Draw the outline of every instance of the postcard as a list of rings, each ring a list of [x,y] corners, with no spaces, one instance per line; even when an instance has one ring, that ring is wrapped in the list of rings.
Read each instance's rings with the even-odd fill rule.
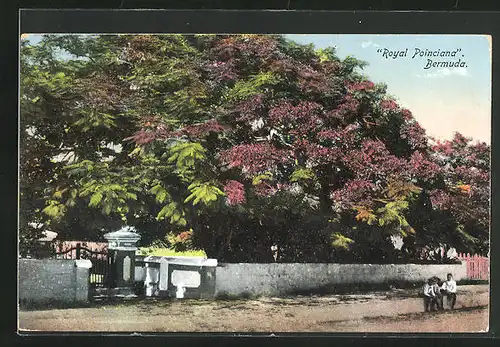
[[[492,59],[491,35],[339,34],[41,34],[23,33],[20,40],[19,313],[19,332],[215,332],[424,333],[487,332],[489,328],[490,182]]]

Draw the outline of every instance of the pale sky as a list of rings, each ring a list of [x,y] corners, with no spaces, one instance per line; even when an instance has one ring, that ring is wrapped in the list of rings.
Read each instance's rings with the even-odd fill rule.
[[[317,48],[336,47],[338,57],[353,56],[369,63],[362,72],[374,82],[382,82],[388,85],[388,93],[395,97],[402,106],[408,108],[430,135],[440,139],[450,139],[456,130],[473,139],[490,143],[491,131],[491,54],[489,36],[471,35],[377,35],[339,34],[297,35],[286,35],[284,36],[299,43],[312,43]],[[422,50],[458,51],[455,57],[416,57],[412,59],[416,48]],[[448,68],[436,67],[425,69],[428,58],[438,61],[458,61],[465,62],[465,66]],[[391,51],[407,51],[406,56],[394,59],[387,54],[383,57],[384,49]],[[41,39],[41,35],[30,35],[29,40],[35,44]]]
[[[322,35],[285,35],[290,39],[300,43],[312,43],[317,48],[336,47],[338,56],[344,58],[351,55],[370,64],[362,72],[374,82],[385,82],[388,87],[388,93],[395,97],[402,106],[407,107],[426,130],[428,134],[439,139],[450,139],[454,131],[459,131],[464,135],[490,144],[491,128],[491,57],[489,36],[475,35],[351,35]],[[438,61],[465,61],[467,66],[447,68],[438,67],[425,69],[428,57],[412,57],[415,52],[415,48],[432,50],[451,51],[460,49],[454,58],[442,57],[429,58]],[[376,50],[385,48],[394,52],[408,49],[407,57],[385,58],[382,53]]]

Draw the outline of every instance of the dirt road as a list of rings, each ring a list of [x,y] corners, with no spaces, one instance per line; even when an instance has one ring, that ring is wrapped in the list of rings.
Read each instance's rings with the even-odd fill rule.
[[[227,300],[223,301],[193,300],[177,301],[155,300],[146,300],[116,304],[103,304],[90,308],[19,311],[20,329],[44,331],[75,331],[184,332],[478,332],[488,330],[488,316],[489,288],[485,284],[475,286],[462,286],[459,291],[456,310],[424,314],[422,300],[413,292],[402,291],[380,292],[364,294],[316,296],[300,296],[292,298],[264,298],[249,300]]]

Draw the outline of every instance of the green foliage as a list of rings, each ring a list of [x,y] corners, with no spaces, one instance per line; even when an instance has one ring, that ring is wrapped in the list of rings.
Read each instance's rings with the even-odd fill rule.
[[[169,150],[170,156],[168,159],[168,163],[175,163],[178,170],[182,172],[193,168],[196,161],[205,159],[205,155],[206,151],[200,143],[194,143],[188,142],[186,143],[180,142],[172,146]]]
[[[36,87],[50,92],[52,97],[62,97],[66,94],[68,89],[71,89],[72,77],[67,75],[62,72],[58,72],[54,74],[47,71],[43,71],[38,68],[34,68],[33,74],[36,75],[36,80],[33,81]],[[32,102],[36,102],[40,100],[40,97],[31,99]]]
[[[267,173],[260,174],[254,177],[253,176],[252,183],[253,185],[257,185],[261,184],[266,181],[271,180],[272,180],[273,176],[271,172],[265,172]]]
[[[264,91],[268,88],[279,83],[279,79],[276,75],[271,72],[262,72],[258,74],[253,76],[252,76],[247,80],[240,80],[236,83],[232,89],[228,91],[226,97],[228,101],[232,102],[245,99],[253,95],[255,95]]]
[[[93,110],[91,110],[86,112],[82,112],[83,116],[73,123],[73,126],[81,128],[81,131],[85,133],[89,131],[94,128],[103,127],[109,129],[116,127],[115,116]]]
[[[163,100],[163,105],[169,113],[178,117],[184,117],[193,121],[199,120],[206,116],[206,111],[203,107],[202,101],[207,97],[204,91],[197,88],[192,89],[183,89],[176,91],[171,95],[169,95]]]
[[[57,220],[61,219],[64,215],[66,211],[66,207],[58,201],[54,200],[47,200],[46,202],[47,206],[41,211],[44,213],[48,216],[56,220]]]
[[[299,168],[294,171],[290,177],[290,182],[298,182],[303,181],[312,180],[316,179],[316,176],[313,170],[309,168]]]
[[[103,182],[100,182],[96,180],[92,180],[84,183],[82,186],[79,193],[79,197],[86,197],[90,196],[89,207],[94,207],[101,208],[104,214],[108,215],[113,212],[124,214],[128,213],[129,209],[127,204],[127,200],[137,200],[137,195],[133,191],[138,189],[128,186],[110,182],[108,179]]]
[[[408,202],[403,200],[398,200],[389,202],[376,210],[378,222],[378,226],[391,225],[396,225],[401,232],[404,237],[406,234],[402,228],[409,226],[409,225],[404,214],[408,207]]]
[[[185,214],[180,207],[176,202],[171,202],[166,205],[161,209],[156,218],[156,219],[160,221],[168,217],[171,224],[181,226],[186,226],[187,222],[185,218]]]
[[[351,56],[348,56],[342,61],[343,65],[343,73],[348,74],[350,74],[354,72],[356,68],[361,68],[361,69],[367,66],[368,64],[367,62],[363,61]],[[361,75],[355,75],[354,76],[360,79]]]
[[[109,168],[109,163],[96,163],[87,159],[82,161],[65,167],[70,177],[73,176],[80,178],[76,181],[77,188],[72,190],[66,204],[69,206],[74,206],[77,196],[81,198],[89,198],[88,207],[93,208],[100,208],[103,214],[108,215],[115,213],[119,214],[123,220],[127,220],[125,216],[130,210],[129,205],[129,201],[137,201],[138,197],[137,195],[142,189],[134,183],[136,179],[107,171]]]
[[[84,175],[93,171],[95,166],[95,162],[90,160],[83,160],[77,163],[65,166],[65,168],[67,172],[70,177],[74,175],[76,176],[80,176]]]
[[[355,241],[339,233],[333,233],[331,239],[331,244],[334,248],[345,249],[343,250],[348,250],[350,245]]]
[[[99,191],[93,194],[92,195],[89,203],[89,207],[97,207],[101,201],[103,196],[103,193]]]
[[[368,209],[362,206],[353,206],[354,210],[357,211],[356,220],[365,222],[369,225],[373,225],[377,220],[377,216],[374,214],[372,209]]]
[[[480,242],[480,240],[466,232],[464,226],[462,225],[458,225],[456,228],[456,230],[467,242],[478,243]]]
[[[331,61],[339,61],[338,56],[337,58],[335,48],[331,47],[327,47],[327,48],[318,49],[315,51],[317,55],[320,59],[320,62]]]
[[[387,186],[384,190],[383,194],[384,193],[388,199],[402,200],[406,199],[410,201],[418,197],[418,196],[423,189],[410,182],[405,182],[396,180],[392,180],[388,182]]]
[[[193,205],[197,205],[201,200],[205,205],[209,205],[216,201],[217,201],[218,197],[226,195],[222,191],[211,183],[206,183],[196,182],[191,184],[188,188],[191,193],[184,201],[184,204],[193,200]]]
[[[156,184],[150,191],[151,193],[155,194],[156,198],[156,200],[158,203],[162,203],[166,201],[164,200],[170,199],[170,196],[166,189],[160,184]]]
[[[374,199],[379,207],[374,210],[366,208],[362,206],[355,206],[354,209],[357,213],[355,220],[362,221],[371,226],[376,225],[383,228],[385,227],[388,233],[392,233],[397,232],[404,237],[408,236],[408,232],[415,233],[408,222],[406,215],[409,207],[410,201],[414,201],[422,189],[413,184],[399,181],[390,181],[384,191],[385,198],[379,199]]]

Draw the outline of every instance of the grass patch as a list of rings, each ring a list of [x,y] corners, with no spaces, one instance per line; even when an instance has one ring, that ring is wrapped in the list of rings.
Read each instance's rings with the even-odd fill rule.
[[[185,256],[198,257],[202,257],[207,258],[205,251],[201,250],[191,250],[182,252],[178,252],[173,249],[168,248],[156,247],[143,247],[139,250],[141,255],[150,256]]]

